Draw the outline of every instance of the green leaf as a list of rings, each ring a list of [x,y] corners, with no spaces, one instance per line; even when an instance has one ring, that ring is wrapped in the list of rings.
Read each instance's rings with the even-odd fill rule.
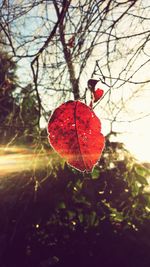
[[[94,211],[92,211],[90,215],[90,219],[89,217],[90,221],[90,225],[93,226],[96,219],[96,212]]]
[[[111,218],[112,217],[114,221],[121,222],[122,222],[124,218],[122,213],[117,211],[115,211],[111,214]]]
[[[83,223],[84,217],[82,213],[81,212],[78,216],[80,223]]]
[[[134,197],[138,195],[139,193],[139,188],[140,190],[139,183],[138,182],[134,182],[132,185],[132,194]]]
[[[65,203],[64,202],[60,202],[58,205],[58,208],[61,209],[65,209],[66,207]]]
[[[75,216],[75,212],[70,210],[69,209],[68,214],[69,219],[73,219]]]
[[[146,177],[150,176],[150,170],[149,169],[144,167],[144,166],[137,164],[136,164],[134,168],[135,172],[139,175],[145,177]]]
[[[136,175],[136,179],[140,184],[144,185],[148,185],[148,183],[145,177],[138,174]]]
[[[98,179],[100,175],[100,169],[96,168],[94,168],[94,169],[91,175],[92,175],[92,179]]]

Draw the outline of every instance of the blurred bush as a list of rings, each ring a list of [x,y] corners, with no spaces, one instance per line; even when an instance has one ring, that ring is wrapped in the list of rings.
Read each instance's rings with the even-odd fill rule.
[[[1,252],[3,261],[8,266],[24,266],[28,267],[37,266],[68,266],[67,264],[74,266],[99,266],[100,262],[104,266],[109,266],[115,264],[114,266],[127,266],[149,266],[150,232],[149,226],[150,212],[150,194],[148,180],[150,173],[149,169],[136,161],[124,147],[123,144],[107,140],[105,149],[102,157],[98,165],[94,168],[93,173],[82,173],[68,166],[58,155],[51,157],[49,167],[34,171],[33,173],[29,172],[14,176],[3,181],[3,187],[0,204],[2,217],[3,243],[5,249]],[[13,261],[16,265],[11,265]],[[133,256],[130,258],[131,251]]]

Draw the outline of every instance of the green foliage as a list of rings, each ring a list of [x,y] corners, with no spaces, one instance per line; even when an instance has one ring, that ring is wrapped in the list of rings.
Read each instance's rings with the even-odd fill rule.
[[[1,50],[0,55],[0,115],[0,124],[3,126],[0,126],[0,134],[1,144],[6,143],[12,143],[14,139],[16,143],[25,143],[23,142],[29,143],[33,142],[34,139],[36,139],[36,135],[38,135],[38,116],[39,116],[36,98],[34,93],[32,89],[32,85],[28,84],[25,88],[19,89],[18,80],[16,74],[17,65],[9,56],[5,51]],[[18,93],[16,93],[15,89],[18,89]]]
[[[16,77],[15,73],[16,69],[16,65],[11,58],[9,58],[8,54],[5,52],[1,51],[0,54],[0,114],[1,114],[0,118],[0,122],[1,124],[6,122],[7,117],[11,114],[15,108],[14,103],[14,99],[12,95],[12,93],[16,87]]]
[[[141,227],[146,219],[150,218],[149,212],[150,210],[150,193],[148,190],[149,185],[148,184],[149,171],[147,168],[140,164],[124,149],[123,144],[117,143],[111,143],[107,140],[106,148],[99,164],[94,169],[92,174],[88,173],[82,173],[68,166],[57,156],[55,161],[51,161],[51,175],[41,182],[41,186],[48,186],[49,182],[53,180],[49,194],[52,195],[54,207],[53,220],[55,217],[55,223],[59,223],[62,225],[68,225],[69,228],[74,229],[81,227],[84,229],[88,229],[91,227],[99,227],[106,221],[112,225],[114,231],[124,231],[127,229],[132,229],[136,232]],[[55,190],[55,197],[54,194],[53,190]]]

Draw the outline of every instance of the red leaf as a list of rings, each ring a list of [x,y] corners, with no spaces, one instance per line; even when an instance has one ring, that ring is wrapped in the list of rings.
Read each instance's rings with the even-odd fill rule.
[[[98,88],[97,90],[93,92],[94,98],[94,102],[97,102],[103,95],[104,91],[103,90]]]
[[[71,48],[73,48],[75,45],[75,36],[72,36],[68,41],[67,45]]]
[[[48,127],[49,139],[50,143],[55,150],[63,157],[67,160],[70,165],[81,171],[92,171],[93,166],[96,164],[101,154],[104,147],[104,137],[101,133],[101,125],[100,121],[93,111],[86,105],[78,101],[68,101],[56,109],[53,113],[49,121]]]

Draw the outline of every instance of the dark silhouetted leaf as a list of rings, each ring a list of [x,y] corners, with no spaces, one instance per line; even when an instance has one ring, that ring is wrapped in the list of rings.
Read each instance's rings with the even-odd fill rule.
[[[68,101],[57,108],[54,112],[51,117],[48,125],[49,141],[52,146],[61,156],[67,160],[70,165],[82,171],[92,171],[93,167],[97,162],[101,154],[104,147],[104,137],[101,133],[101,125],[100,121],[93,111],[86,105],[78,101]]]
[[[92,91],[90,92],[94,92],[95,91],[95,87],[98,82],[99,82],[99,80],[91,79],[89,80],[88,81],[88,88]]]

